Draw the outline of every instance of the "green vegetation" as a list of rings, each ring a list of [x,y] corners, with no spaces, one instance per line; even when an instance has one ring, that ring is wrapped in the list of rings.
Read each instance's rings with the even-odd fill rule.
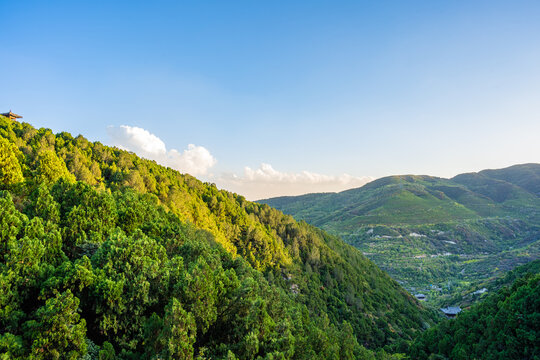
[[[265,205],[249,202],[243,198],[129,153],[65,133],[58,134],[0,117],[0,359],[7,359],[155,359],[160,358],[197,359],[307,359],[400,358],[384,352],[401,350],[436,318],[393,280],[359,252],[339,239]]]
[[[304,220],[329,232],[340,236],[347,242],[355,246],[412,293],[422,293],[427,295],[427,302],[436,305],[453,305],[452,301],[460,302],[458,295],[465,296],[482,282],[499,275],[515,267],[540,257],[540,164],[525,164],[498,170],[487,170],[472,174],[462,174],[450,180],[426,176],[395,176],[379,179],[359,188],[337,193],[311,194],[295,197],[283,197],[260,201],[292,215],[298,220]]]
[[[445,304],[452,304],[460,306],[462,308],[466,308],[476,303],[481,301],[491,294],[496,292],[503,287],[511,287],[515,280],[529,274],[540,274],[540,260],[535,260],[523,265],[519,266],[510,271],[504,273],[500,275],[464,288],[461,292],[457,292],[445,299]]]
[[[280,197],[261,201],[319,226],[342,231],[351,231],[363,225],[383,224],[388,225],[413,225],[434,224],[444,222],[476,219],[488,217],[513,216],[517,213],[521,214],[520,218],[532,218],[540,215],[540,200],[538,194],[516,185],[526,182],[531,190],[540,177],[540,164],[528,164],[508,168],[506,172],[532,173],[528,181],[522,180],[515,184],[486,176],[492,171],[459,175],[452,179],[447,179],[425,176],[394,176],[378,179],[359,188],[336,193],[311,194],[293,197]],[[497,171],[499,175],[505,169]]]
[[[502,286],[497,292],[487,296],[482,302],[459,314],[456,319],[443,322],[425,332],[415,341],[410,350],[410,357],[417,359],[540,359],[540,348],[537,343],[540,338],[540,275],[538,271],[540,266],[540,260],[535,263],[512,272],[497,282],[506,284],[513,279],[513,285]]]

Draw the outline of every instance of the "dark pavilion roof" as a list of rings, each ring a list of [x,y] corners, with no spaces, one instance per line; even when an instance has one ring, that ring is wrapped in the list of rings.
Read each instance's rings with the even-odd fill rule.
[[[21,118],[23,117],[14,113],[10,110],[9,112],[5,113],[1,113],[0,115],[7,117],[9,117],[11,119]]]
[[[457,315],[460,311],[461,313],[461,308],[459,307],[448,307],[446,308],[441,308],[440,310],[447,315]]]

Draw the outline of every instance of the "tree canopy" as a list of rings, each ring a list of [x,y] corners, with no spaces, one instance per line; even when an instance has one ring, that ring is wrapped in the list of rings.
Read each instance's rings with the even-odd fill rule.
[[[143,358],[311,359],[384,358],[392,356],[381,350],[376,353],[370,350],[382,347],[393,350],[403,341],[410,340],[433,320],[433,315],[422,307],[395,282],[360,253],[337,238],[267,206],[246,201],[242,196],[230,193],[124,151],[63,133],[55,135],[48,129],[39,129],[0,117],[0,146],[9,150],[1,159],[6,165],[0,189],[0,353],[4,359],[37,358],[138,359]]]

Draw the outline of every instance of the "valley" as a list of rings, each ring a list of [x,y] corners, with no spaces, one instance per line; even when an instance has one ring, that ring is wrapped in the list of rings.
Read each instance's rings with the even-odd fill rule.
[[[540,164],[525,164],[498,170],[488,170],[473,174],[463,174],[450,179],[445,179],[426,176],[394,176],[376,180],[360,188],[337,193],[311,194],[295,197],[274,198],[261,201],[292,215],[298,220],[304,220],[339,236],[360,250],[407,289],[412,295],[423,294],[426,302],[434,306],[448,306],[456,294],[466,294],[474,292],[482,281],[498,276],[515,267],[540,257],[540,199],[538,189],[540,182]]]

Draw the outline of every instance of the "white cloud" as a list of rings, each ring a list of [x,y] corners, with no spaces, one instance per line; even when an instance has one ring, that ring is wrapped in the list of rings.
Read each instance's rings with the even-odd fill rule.
[[[180,153],[174,149],[170,150],[167,154],[167,165],[171,167],[191,174],[192,175],[205,175],[210,168],[216,164],[216,160],[207,149],[201,146],[197,146],[193,144],[189,144],[187,149]]]
[[[140,155],[145,157],[156,156],[160,156],[166,153],[166,145],[160,138],[144,129],[139,127],[133,127],[125,125],[118,126],[120,127],[108,126],[108,132],[113,142],[113,145],[135,152]]]
[[[338,176],[325,175],[304,171],[297,173],[289,173],[277,171],[269,164],[262,163],[258,169],[253,169],[249,167],[244,167],[244,173],[241,177],[234,174],[223,175],[216,179],[217,185],[225,189],[244,195],[247,199],[252,200],[278,196],[288,196],[317,192],[337,192],[352,188],[359,187],[374,179],[371,177],[355,177],[347,174],[343,174]]]
[[[243,175],[225,174],[216,177],[210,176],[212,180],[221,188],[244,195],[247,199],[252,200],[278,196],[295,195],[317,192],[335,192],[361,186],[374,179],[370,177],[356,177],[346,174],[336,176],[326,175],[305,171],[294,173],[281,172],[276,170],[269,164],[262,163],[256,170],[245,166]],[[181,152],[175,149],[168,149],[161,139],[143,128],[123,125],[117,127],[109,126],[108,131],[112,145],[134,152],[140,156],[149,159],[154,160],[158,163],[195,176],[207,175],[209,169],[213,167],[217,162],[213,155],[204,147],[191,144]]]
[[[189,144],[187,149],[181,152],[175,149],[167,150],[165,143],[157,136],[142,128],[123,125],[117,127],[111,126],[107,129],[113,145],[126,150],[132,151],[142,157],[154,160],[160,164],[173,168],[181,172],[188,173],[195,176],[205,175],[211,167],[215,165],[217,161],[207,149],[201,146],[197,146],[193,144]]]

